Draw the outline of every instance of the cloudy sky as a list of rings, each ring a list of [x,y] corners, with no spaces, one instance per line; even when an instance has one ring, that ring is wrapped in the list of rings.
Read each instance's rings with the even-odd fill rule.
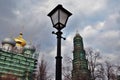
[[[72,59],[73,43],[73,38],[75,35],[77,30],[83,38],[84,42],[84,46],[85,48],[90,47],[94,48],[95,50],[99,50],[101,54],[104,58],[109,57],[110,60],[114,62],[115,61],[119,61],[120,55],[120,0],[0,0],[0,41],[6,37],[10,37],[10,36],[14,37],[18,36],[20,32],[23,32],[23,38],[29,42],[32,41],[32,43],[39,47],[40,53],[40,55],[44,55],[49,64],[55,63],[54,58],[56,55],[56,35],[51,34],[52,31],[56,31],[52,26],[51,20],[50,19],[47,15],[53,8],[59,4],[62,4],[64,8],[68,10],[73,14],[69,19],[66,26],[63,31],[64,32],[63,36],[67,38],[67,40],[62,40],[62,54],[63,58],[67,56],[71,57]]]

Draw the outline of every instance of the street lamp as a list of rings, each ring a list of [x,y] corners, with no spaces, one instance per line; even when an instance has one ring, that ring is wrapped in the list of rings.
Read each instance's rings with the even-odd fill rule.
[[[52,32],[52,33],[57,35],[57,49],[56,64],[56,80],[62,80],[62,69],[61,71],[62,67],[62,63],[61,48],[61,38],[66,39],[61,36],[62,34],[61,29],[63,29],[66,25],[68,19],[72,14],[68,11],[62,7],[63,6],[59,4],[59,5],[54,8],[48,15],[51,19],[54,29],[55,28],[59,31],[55,33],[56,32]]]

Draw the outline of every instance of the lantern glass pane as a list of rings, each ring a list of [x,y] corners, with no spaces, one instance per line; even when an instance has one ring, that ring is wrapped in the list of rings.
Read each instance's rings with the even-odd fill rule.
[[[57,24],[58,22],[58,11],[56,11],[51,17],[53,25],[53,26]]]
[[[68,17],[68,14],[64,12],[61,10],[60,11],[60,23],[65,26],[66,25],[66,21]]]

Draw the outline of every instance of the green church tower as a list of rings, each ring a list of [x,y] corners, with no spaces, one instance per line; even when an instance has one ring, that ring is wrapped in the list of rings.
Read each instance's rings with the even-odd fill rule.
[[[82,38],[79,33],[76,33],[76,34],[73,40],[74,45],[73,56],[73,65],[72,76],[72,80],[90,80],[90,71],[88,69],[88,60],[86,58],[86,54],[84,48],[83,42]]]

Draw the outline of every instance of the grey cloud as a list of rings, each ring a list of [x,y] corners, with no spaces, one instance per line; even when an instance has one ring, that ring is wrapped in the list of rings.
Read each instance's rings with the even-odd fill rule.
[[[50,8],[49,7],[53,4],[55,4],[51,2],[52,4],[48,3],[50,1],[46,0],[0,0],[0,40],[1,40],[6,37],[7,37],[10,32],[13,32],[14,37],[18,35],[21,31],[23,32],[23,36],[29,43],[30,39],[40,50],[40,54],[46,54],[49,61],[54,62],[55,59],[54,59],[53,55],[49,55],[54,51],[56,52],[56,50],[55,48],[57,44],[56,41],[56,35],[52,35],[51,32],[55,30],[55,31],[57,30],[53,29],[51,21],[47,14]],[[81,9],[76,9],[74,8],[79,8],[72,5],[73,4],[68,5],[69,2],[67,2],[65,1],[64,5],[66,5],[67,3],[68,10],[74,14],[69,18],[66,27],[63,31],[63,36],[68,37],[72,35],[74,36],[77,30],[80,31],[82,31],[86,25],[95,25],[99,22],[102,22],[108,18],[108,15],[119,12],[120,11],[119,2],[115,1],[112,0],[108,0],[110,1],[104,8],[99,11],[95,12],[92,14],[84,14],[84,12],[78,11]],[[94,48],[97,48],[104,52],[104,53],[102,54],[111,52],[113,54],[118,54],[118,52],[120,52],[118,49],[119,45],[116,45],[120,39],[117,37],[108,39],[105,37],[98,37],[104,35],[104,33],[108,31],[109,30],[118,30],[119,32],[120,20],[120,16],[115,22],[114,24],[111,19],[106,21],[105,26],[107,26],[107,28],[104,28],[96,34],[95,35],[88,38],[88,37],[83,36],[85,47],[90,46]],[[73,42],[71,40],[70,44],[68,40],[64,41],[62,41],[62,44],[65,50],[63,50],[63,56],[72,56],[72,46],[71,48]],[[78,0],[76,0],[75,4],[76,4]],[[112,5],[112,1],[115,3],[113,4]],[[21,27],[24,26],[24,29]],[[54,3],[56,4],[56,5],[59,3]],[[71,39],[73,39],[72,36]],[[106,44],[106,45],[103,44],[107,43]],[[53,64],[50,65],[53,66]],[[68,44],[63,44],[66,43]],[[18,14],[17,12],[18,10]]]
[[[11,18],[15,17],[13,13],[13,10],[16,9],[16,0],[0,0],[0,16],[3,18]]]

